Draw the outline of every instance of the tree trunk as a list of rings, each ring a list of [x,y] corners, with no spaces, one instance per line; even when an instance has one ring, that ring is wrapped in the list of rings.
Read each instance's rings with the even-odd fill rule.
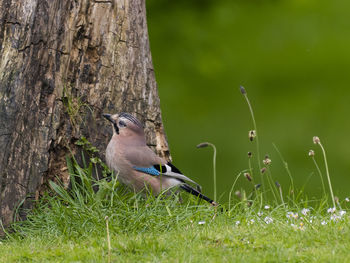
[[[124,111],[133,114],[145,123],[145,129],[149,144],[154,147],[160,155],[169,158],[169,152],[162,124],[157,90],[149,45],[146,19],[145,0],[1,0],[0,5],[0,150],[0,218],[6,227],[13,221],[15,208],[26,198],[37,196],[46,179],[58,176],[64,180],[69,180],[65,165],[65,155],[69,153],[68,148],[74,149],[74,142],[83,135],[99,149],[102,157],[112,132],[111,126],[101,117],[102,112],[113,113]]]

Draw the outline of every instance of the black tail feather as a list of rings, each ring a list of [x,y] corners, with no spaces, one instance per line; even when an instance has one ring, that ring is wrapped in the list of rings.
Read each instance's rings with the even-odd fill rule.
[[[211,199],[201,193],[189,185],[187,184],[182,184],[180,187],[187,192],[204,200],[210,203],[211,204],[216,206],[217,205],[216,202],[215,202]]]

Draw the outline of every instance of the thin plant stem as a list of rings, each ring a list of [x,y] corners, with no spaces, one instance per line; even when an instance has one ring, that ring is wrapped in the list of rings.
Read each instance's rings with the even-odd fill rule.
[[[273,184],[272,176],[271,175],[270,170],[271,169],[267,168],[267,180],[269,184],[270,188],[276,202],[277,204],[278,202],[278,201],[275,191]]]
[[[251,176],[253,177],[253,171],[251,163],[251,158],[248,159],[249,167],[249,171]]]
[[[217,193],[216,176],[216,155],[217,151],[215,145],[211,143],[208,143],[208,145],[212,147],[214,152],[213,155],[213,180],[214,196],[214,201],[217,201]]]
[[[325,196],[327,195],[324,182],[322,173],[313,155],[312,158],[312,159],[318,172],[320,176],[321,181],[323,190]]]
[[[261,192],[259,192],[260,196],[260,211],[262,209],[263,203],[263,193]]]
[[[108,218],[109,220],[108,216],[105,217],[106,225],[107,238],[108,248],[108,263],[112,262],[111,261],[111,247],[110,236],[109,231]]]
[[[283,197],[282,189],[280,185],[279,190],[280,196],[283,207],[286,207],[285,204]]]
[[[242,175],[243,171],[239,173],[236,178],[230,190],[229,195],[229,214],[230,216],[231,208],[230,210],[231,206],[231,200],[232,192],[236,183],[241,175]]]
[[[257,196],[257,189],[255,187],[253,172],[252,166],[251,163],[251,158],[248,159],[249,167],[249,171],[251,178],[251,182],[254,188],[254,191]]]
[[[216,146],[213,144],[208,142],[204,142],[199,144],[195,147],[200,148],[204,148],[210,146],[212,147],[214,152],[213,155],[213,178],[214,196],[214,201],[217,201],[217,195],[216,178],[216,152],[217,154]]]
[[[114,173],[112,173],[112,178],[113,182],[112,189],[110,205],[112,208],[113,204],[114,196],[114,192],[117,181],[119,174],[119,170],[115,178],[114,179],[114,175],[113,177]]]
[[[257,127],[253,110],[251,104],[247,95],[247,93],[243,93],[244,97],[245,98],[249,108],[253,123],[254,129],[256,133],[255,142],[256,140],[256,147],[258,163],[259,169],[261,169],[260,158],[259,140],[258,137]]]
[[[291,190],[293,197],[293,202],[295,198],[294,191],[294,181],[288,166],[288,164],[284,159],[281,153],[275,144],[273,142],[273,146],[277,152],[280,158],[283,163],[287,173],[290,179],[291,184],[291,188],[292,192]]]
[[[262,203],[263,200],[262,199],[262,194],[263,193],[259,192],[255,185],[253,171],[251,163],[251,157],[249,157],[248,162],[249,166],[249,170],[250,174],[252,177],[252,184],[254,188],[254,192],[256,197],[257,198],[261,199],[260,201],[261,201],[260,203]]]
[[[256,122],[254,112],[247,94],[245,89],[241,86],[240,88],[243,95],[247,103],[248,107],[249,108],[253,124],[256,135],[255,137],[256,145],[256,152],[258,164],[259,170],[261,170],[260,153],[259,138],[259,134],[258,134]],[[263,187],[264,187],[264,179],[262,175],[260,173],[261,178],[261,182]]]
[[[95,168],[95,171],[98,182],[100,180],[98,172],[98,169],[96,164],[94,164]]]
[[[322,144],[320,143],[322,142],[318,142],[318,143],[322,150],[324,158],[325,165],[327,178],[328,180],[331,196],[332,197],[333,207],[335,208],[336,206],[334,197],[331,183],[329,172],[328,165],[327,161],[326,154],[325,150]]]

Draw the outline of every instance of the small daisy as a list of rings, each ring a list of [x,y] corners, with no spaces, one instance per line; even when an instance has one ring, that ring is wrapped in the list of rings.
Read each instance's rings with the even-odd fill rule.
[[[253,220],[252,218],[248,223],[248,225],[254,224],[255,222],[254,218]]]
[[[330,218],[331,220],[335,222],[340,220],[341,218],[342,217],[335,214],[332,214]]]
[[[298,213],[288,212],[287,211],[287,216],[286,214],[287,218],[292,218],[297,219],[298,217]]]
[[[301,212],[304,216],[308,215],[308,214],[310,211],[311,210],[307,208],[303,208]]]
[[[330,208],[326,211],[329,213],[335,213],[336,209],[334,206],[333,208]]]
[[[270,217],[265,217],[264,220],[266,224],[269,224],[273,222],[273,219]]]
[[[271,208],[270,207],[269,205],[265,205],[264,208],[265,209],[267,210]]]

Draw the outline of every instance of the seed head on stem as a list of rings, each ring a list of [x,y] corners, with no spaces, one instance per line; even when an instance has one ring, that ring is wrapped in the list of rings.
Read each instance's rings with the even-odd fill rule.
[[[272,161],[271,160],[266,154],[264,161],[263,159],[264,166],[265,165],[267,166],[270,165]]]
[[[310,157],[311,157],[315,156],[315,152],[312,150],[310,150],[308,154]]]
[[[314,136],[313,139],[313,143],[319,145],[322,151],[324,159],[326,171],[326,173],[329,185],[330,191],[331,196],[333,204],[333,207],[337,207],[335,205],[335,199],[333,193],[330,177],[328,166],[327,158],[326,157],[326,153],[324,148],[321,142],[319,137],[318,136]]]
[[[318,136],[314,136],[313,139],[313,143],[316,144],[320,144],[320,140]]]
[[[250,142],[251,141],[253,141],[256,136],[256,131],[254,130],[250,130],[248,134]]]
[[[240,86],[240,90],[243,95],[245,95],[247,93],[244,87],[242,86]]]
[[[252,180],[252,178],[250,174],[248,173],[244,173],[244,177],[245,176],[247,180],[251,182]]]

